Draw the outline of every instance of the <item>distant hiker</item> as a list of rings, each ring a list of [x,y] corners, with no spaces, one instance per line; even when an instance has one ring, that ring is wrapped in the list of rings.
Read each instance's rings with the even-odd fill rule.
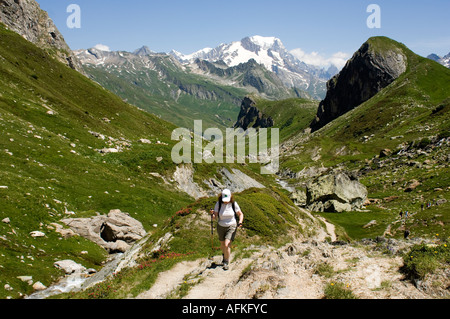
[[[223,270],[229,270],[229,265],[231,253],[231,245],[235,238],[237,231],[237,229],[242,227],[244,216],[238,204],[234,199],[230,190],[226,189],[218,196],[218,200],[212,213],[215,219],[218,219],[217,229],[223,255]]]
[[[403,216],[403,211],[401,210],[399,214],[400,216],[400,220]]]
[[[422,212],[424,209],[424,204],[422,202],[421,207]]]
[[[410,212],[406,211],[405,214],[405,219],[409,218],[408,217],[408,213]]]

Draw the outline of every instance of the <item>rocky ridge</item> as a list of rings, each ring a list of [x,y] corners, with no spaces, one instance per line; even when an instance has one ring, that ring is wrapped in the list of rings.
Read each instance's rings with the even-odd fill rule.
[[[211,62],[204,60],[197,59],[188,66],[192,68],[193,72],[198,73],[216,80],[224,84],[233,86],[237,85],[247,89],[250,93],[254,93],[270,99],[277,98],[298,97],[309,97],[309,94],[301,90],[294,88],[288,88],[275,73],[267,70],[263,65],[259,64],[253,59],[235,66],[228,67],[223,61]]]
[[[53,51],[55,50],[55,57],[61,62],[78,71],[82,72],[81,65],[65,41],[64,38],[46,12],[41,9],[38,3],[34,0],[0,0],[0,22],[4,24],[13,31],[21,35],[27,40],[41,48]]]

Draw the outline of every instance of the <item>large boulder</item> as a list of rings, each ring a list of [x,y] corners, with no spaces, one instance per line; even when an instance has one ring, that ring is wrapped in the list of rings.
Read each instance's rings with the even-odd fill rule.
[[[368,196],[368,192],[365,186],[356,179],[351,177],[346,172],[340,172],[321,176],[316,178],[307,184],[306,195],[306,202],[308,210],[326,212],[335,212],[352,211],[357,209],[361,209]]]
[[[61,260],[63,261],[58,261],[54,263],[54,266],[59,269],[63,270],[65,273],[69,275],[75,273],[81,273],[85,271],[86,269],[85,267],[71,260]]]
[[[77,234],[94,242],[111,253],[118,252],[124,252],[129,249],[130,245],[144,237],[146,232],[141,223],[127,214],[118,210],[111,210],[108,215],[100,215],[90,218],[76,218],[64,219],[61,221],[71,228]]]

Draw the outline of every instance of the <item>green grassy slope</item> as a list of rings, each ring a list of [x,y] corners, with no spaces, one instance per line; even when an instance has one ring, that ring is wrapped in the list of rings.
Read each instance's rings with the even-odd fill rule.
[[[142,222],[148,231],[153,223],[160,224],[169,216],[192,200],[186,195],[164,185],[160,179],[149,175],[150,172],[172,172],[175,168],[170,159],[170,152],[174,142],[170,141],[170,133],[175,127],[171,124],[125,103],[119,98],[83,76],[60,63],[18,35],[0,26],[0,186],[5,186],[0,189],[0,221],[8,217],[11,223],[0,222],[0,286],[9,285],[13,290],[0,289],[0,299],[10,296],[15,298],[30,292],[31,287],[19,280],[16,276],[33,276],[33,280],[48,285],[61,273],[53,266],[54,260],[73,259],[88,267],[98,268],[105,257],[105,252],[94,244],[78,237],[64,240],[48,226],[64,217],[65,210],[74,211],[77,217],[89,216],[98,212],[105,214],[111,209],[121,209]],[[102,155],[96,149],[122,145],[123,153]],[[34,239],[28,234],[37,230],[44,232],[47,236]],[[142,138],[151,139],[152,144],[140,144],[136,141]],[[90,131],[104,134],[105,140],[95,137]],[[156,157],[163,157],[162,163],[157,163]],[[158,140],[165,144],[155,144]]]
[[[444,137],[448,137],[450,129],[449,115],[450,107],[450,70],[433,61],[418,56],[401,44],[384,37],[370,38],[377,50],[393,49],[400,50],[407,56],[408,64],[406,72],[375,96],[355,109],[340,117],[310,136],[304,134],[296,137],[298,141],[294,150],[296,155],[289,155],[281,160],[281,167],[297,172],[309,167],[340,167],[361,172],[361,181],[369,188],[369,197],[381,199],[396,195],[396,199],[367,207],[373,212],[365,215],[360,214],[354,219],[347,216],[329,215],[331,219],[346,225],[355,238],[370,237],[383,234],[389,224],[394,223],[392,234],[397,237],[402,236],[405,227],[413,227],[415,236],[433,236],[435,232],[449,235],[447,227],[450,215],[450,207],[448,203],[425,210],[405,224],[398,220],[399,211],[420,212],[421,204],[436,199],[450,200],[448,192],[449,172],[447,159],[448,145],[437,143]],[[378,220],[377,232],[372,229],[362,230],[361,227],[374,219]],[[411,192],[405,192],[406,187],[414,178],[422,184]],[[411,144],[412,155],[403,156],[396,153]],[[393,153],[386,158],[379,158],[380,150],[389,149]],[[356,221],[352,226],[349,220]]]
[[[277,101],[272,101],[255,98],[257,108],[267,117],[271,117],[274,121],[274,127],[280,129],[280,141],[282,142],[297,134],[308,127],[316,113],[318,105],[318,101],[296,98]]]

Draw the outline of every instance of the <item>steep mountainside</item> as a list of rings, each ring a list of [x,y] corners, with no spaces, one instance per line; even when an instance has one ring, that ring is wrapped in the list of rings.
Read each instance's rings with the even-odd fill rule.
[[[229,67],[221,62],[214,63],[204,60],[196,59],[194,63],[189,65],[193,72],[198,73],[228,85],[245,88],[247,92],[256,94],[269,99],[281,99],[289,97],[309,97],[309,94],[304,91],[294,88],[289,88],[285,86],[275,73],[269,71],[262,65],[257,63],[254,59],[250,59],[248,62],[242,63],[236,66]]]
[[[0,3],[0,21],[12,30],[22,35],[25,39],[50,52],[56,56],[58,60],[81,72],[81,66],[66,43],[62,35],[56,27],[45,11],[41,10],[39,4],[33,0],[2,0]]]
[[[147,230],[193,199],[179,191],[175,185],[170,186],[148,173],[163,174],[176,170],[170,159],[171,144],[170,135],[175,126],[124,102],[119,98],[60,62],[19,35],[0,26],[0,181],[0,248],[2,257],[0,261],[0,296],[19,298],[20,294],[29,293],[34,289],[20,280],[17,276],[32,276],[33,283],[40,282],[47,286],[62,273],[52,265],[58,260],[70,259],[81,263],[90,268],[99,268],[106,257],[106,252],[98,246],[80,237],[62,238],[51,225],[72,214],[76,217],[87,217],[99,212],[104,214],[113,209],[120,209],[141,221]],[[148,139],[152,144],[138,143],[140,139]],[[158,162],[159,156],[165,160]]]
[[[267,128],[274,127],[280,129],[280,140],[284,141],[297,134],[307,129],[316,112],[318,104],[318,101],[297,98],[275,101],[271,101],[251,96],[247,96],[243,101],[241,105],[241,109],[236,126],[245,130],[250,127],[257,128]]]
[[[192,127],[194,120],[203,119],[207,125],[214,127],[224,127],[232,125],[239,103],[245,94],[244,90],[222,85],[218,85],[198,75],[189,73],[179,62],[169,55],[153,53],[149,54],[141,54],[142,50],[136,54],[125,52],[110,52],[93,49],[76,51],[77,56],[83,64],[90,77],[130,103],[159,116],[181,127]]]

